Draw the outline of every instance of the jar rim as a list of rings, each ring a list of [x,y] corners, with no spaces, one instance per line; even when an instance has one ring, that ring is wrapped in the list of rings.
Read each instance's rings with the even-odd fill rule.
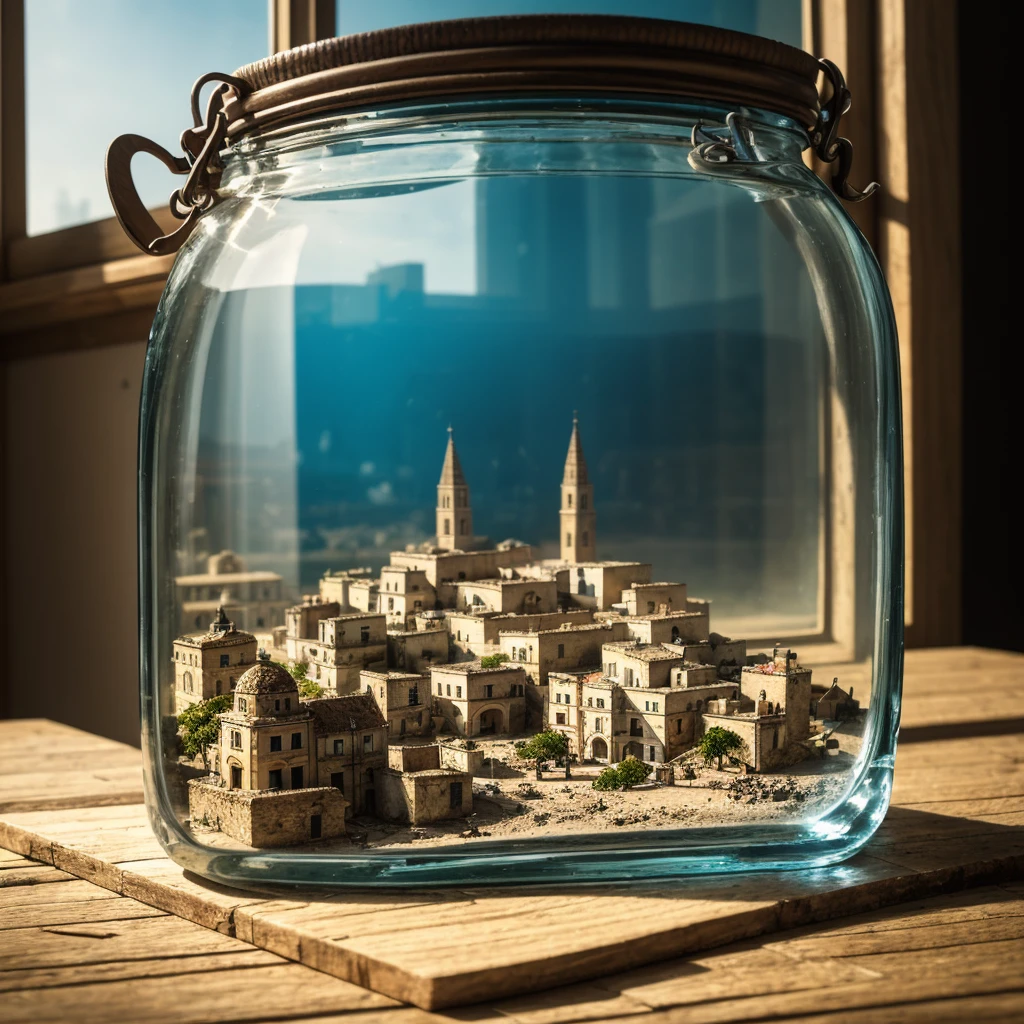
[[[717,27],[658,19],[604,15],[511,15],[423,23],[322,40],[277,54],[238,69],[233,75],[252,90],[234,109],[225,133],[230,140],[337,111],[417,100],[544,92],[642,97],[753,107],[780,113],[808,129],[816,123],[820,108],[817,88],[818,60],[809,53],[781,42]]]

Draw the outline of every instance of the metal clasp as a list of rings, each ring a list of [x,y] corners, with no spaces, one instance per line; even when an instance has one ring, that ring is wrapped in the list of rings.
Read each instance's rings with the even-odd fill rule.
[[[819,59],[819,66],[831,88],[831,96],[821,106],[817,122],[811,132],[811,141],[815,153],[822,162],[830,164],[838,160],[838,165],[832,176],[831,187],[838,196],[850,202],[860,202],[875,193],[880,187],[879,182],[871,182],[861,193],[850,186],[847,180],[852,166],[853,146],[849,140],[838,135],[841,118],[851,109],[852,95],[839,68],[831,60]]]
[[[111,143],[106,155],[106,178],[109,196],[117,218],[125,232],[141,250],[151,255],[166,255],[177,251],[187,238],[201,214],[212,207],[216,201],[215,189],[221,166],[219,157],[233,109],[251,90],[243,80],[214,71],[201,77],[193,85],[191,96],[193,126],[182,133],[180,141],[184,156],[175,156],[152,140],[134,134],[122,135]],[[131,174],[131,158],[140,151],[158,158],[172,173],[188,175],[184,185],[172,193],[169,203],[170,213],[184,223],[166,235],[140,199]],[[205,119],[200,115],[199,100],[201,89],[212,80],[222,83],[210,95]]]

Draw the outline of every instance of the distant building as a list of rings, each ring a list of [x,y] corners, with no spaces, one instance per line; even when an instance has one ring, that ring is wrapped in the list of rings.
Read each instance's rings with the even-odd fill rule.
[[[572,431],[561,484],[560,529],[561,536],[560,547],[562,560],[572,564],[596,561],[596,516],[593,504],[593,487],[590,481],[580,438],[577,418],[574,413]]]
[[[190,705],[234,690],[237,680],[247,668],[256,662],[257,640],[252,634],[236,629],[234,622],[229,620],[223,608],[219,608],[216,617],[210,624],[207,633],[187,634],[176,639],[173,644],[173,654],[175,678],[175,713],[179,714]]]
[[[473,525],[469,491],[455,447],[452,428],[448,427],[447,445],[437,490],[436,528],[437,538],[437,547],[446,551],[466,551],[471,549],[473,538]]]
[[[435,744],[389,748],[389,767],[381,772],[382,815],[390,819],[419,825],[449,818],[464,817],[473,812],[472,774],[445,762],[442,748]]]
[[[247,630],[269,630],[284,623],[284,613],[290,602],[284,597],[282,576],[274,572],[248,570],[243,560],[230,550],[208,557],[207,572],[178,576],[175,581],[177,598],[180,611],[180,629],[182,633],[200,629],[213,618],[220,606],[226,607],[240,628]]]
[[[400,671],[419,673],[428,672],[432,666],[446,663],[449,659],[449,633],[443,624],[431,628],[414,630],[392,629],[387,632],[387,662],[388,668]]]

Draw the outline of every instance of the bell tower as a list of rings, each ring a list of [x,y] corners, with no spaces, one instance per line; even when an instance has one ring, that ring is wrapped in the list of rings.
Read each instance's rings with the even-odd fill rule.
[[[447,446],[437,491],[436,525],[437,547],[446,550],[468,550],[473,538],[472,513],[470,505],[469,492],[454,443],[452,426],[448,426]]]
[[[596,517],[593,507],[593,487],[589,480],[587,467],[579,434],[578,419],[574,412],[572,432],[565,464],[561,489],[560,528],[560,548],[562,560],[571,563],[596,561]]]

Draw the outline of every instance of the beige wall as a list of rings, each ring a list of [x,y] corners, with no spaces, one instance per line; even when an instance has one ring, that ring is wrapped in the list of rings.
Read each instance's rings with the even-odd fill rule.
[[[145,344],[141,343],[13,361],[6,365],[5,395],[6,601],[7,612],[4,672],[7,714],[17,717],[43,716],[136,745],[139,741],[136,513],[138,407]],[[54,608],[54,597],[66,600],[60,626],[62,652],[59,663],[74,670],[41,673],[41,653],[52,648],[52,621],[39,610]],[[97,657],[96,638],[102,636],[102,651]]]

